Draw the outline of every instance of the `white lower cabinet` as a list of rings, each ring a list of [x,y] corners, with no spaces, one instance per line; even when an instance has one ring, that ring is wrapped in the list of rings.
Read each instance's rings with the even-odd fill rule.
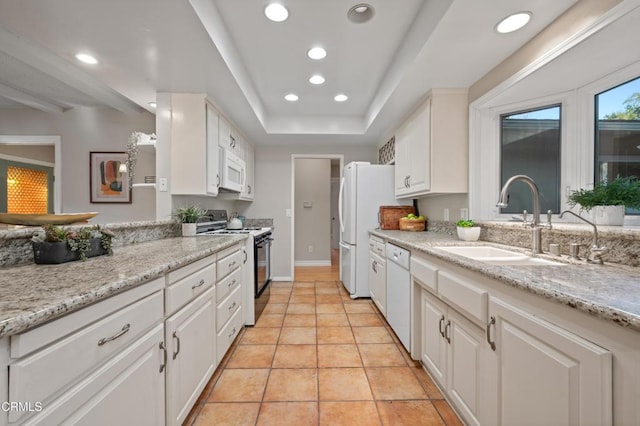
[[[217,366],[215,344],[216,335],[215,322],[215,289],[211,288],[165,321],[165,339],[168,357],[166,382],[167,424],[172,425],[181,425],[188,414]]]
[[[374,253],[370,251],[370,258],[369,279],[371,298],[374,302],[382,314],[386,317],[386,260]]]
[[[481,420],[489,416],[489,408],[486,404],[486,392],[489,384],[483,371],[482,364],[488,362],[487,347],[483,344],[484,334],[482,329],[469,321],[424,289],[421,291],[422,304],[422,343],[421,360],[461,414],[467,424],[474,425],[486,423]]]
[[[495,342],[495,361],[498,372],[498,384],[497,395],[499,411],[496,425],[539,425],[544,424],[565,425],[609,425],[613,423],[612,404],[612,353],[576,335],[528,313],[497,298],[490,298],[490,311],[492,318],[490,331]]]
[[[44,410],[23,424],[28,425],[52,425],[65,424],[95,426],[127,425],[154,426],[164,424],[164,373],[160,369],[163,358],[163,352],[159,345],[163,338],[163,326],[159,324],[118,355],[52,403],[43,405]]]

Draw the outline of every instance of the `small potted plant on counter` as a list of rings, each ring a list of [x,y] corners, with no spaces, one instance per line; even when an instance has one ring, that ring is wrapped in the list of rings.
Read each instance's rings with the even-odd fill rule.
[[[182,236],[196,236],[196,224],[199,219],[205,215],[206,211],[197,206],[193,205],[179,208],[176,211],[176,216],[182,224]]]
[[[592,217],[594,222],[598,225],[614,225],[621,226],[624,221],[625,212],[626,208],[640,209],[640,180],[634,177],[618,177],[609,181],[603,181],[596,183],[592,189],[581,189],[572,193],[569,197],[569,205],[574,206],[579,203],[581,209],[588,212],[592,210]]]
[[[48,224],[43,226],[41,231],[35,234],[32,238],[32,244],[34,255],[34,260],[36,264],[58,264],[78,260],[85,260],[89,257],[112,254],[112,240],[114,234],[98,225],[71,230]]]
[[[456,222],[456,226],[457,234],[459,239],[465,241],[476,241],[479,239],[481,228],[471,220],[459,220]]]

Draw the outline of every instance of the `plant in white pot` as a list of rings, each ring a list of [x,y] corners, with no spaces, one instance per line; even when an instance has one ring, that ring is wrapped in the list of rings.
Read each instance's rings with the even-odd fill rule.
[[[183,207],[177,209],[175,215],[182,224],[182,236],[196,236],[196,226],[199,219],[205,215],[206,211],[197,206],[192,205]]]
[[[578,203],[583,211],[592,211],[593,221],[598,225],[614,225],[619,226],[623,225],[626,208],[640,209],[640,180],[634,177],[618,177],[609,181],[603,181],[596,183],[592,189],[581,189],[572,193],[569,197],[569,205],[574,206]]]
[[[456,222],[456,227],[458,238],[464,241],[477,241],[479,238],[481,230],[480,226],[474,223],[473,220],[460,220]]]

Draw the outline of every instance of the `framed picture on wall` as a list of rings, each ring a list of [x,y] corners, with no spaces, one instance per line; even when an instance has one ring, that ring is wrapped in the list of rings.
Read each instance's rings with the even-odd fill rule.
[[[132,195],[128,183],[126,167],[127,154],[124,152],[90,152],[90,203],[132,203]]]

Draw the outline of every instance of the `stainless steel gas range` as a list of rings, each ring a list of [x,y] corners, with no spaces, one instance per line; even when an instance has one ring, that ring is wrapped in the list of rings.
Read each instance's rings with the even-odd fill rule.
[[[228,216],[226,210],[208,210],[206,215],[197,224],[197,235],[246,234],[253,242],[253,252],[247,252],[247,261],[255,264],[252,273],[246,274],[244,278],[253,283],[252,290],[247,292],[247,297],[244,302],[247,307],[245,325],[254,325],[264,310],[270,296],[270,285],[272,277],[270,257],[272,237],[272,229],[267,227],[250,227],[239,229],[227,229]]]

